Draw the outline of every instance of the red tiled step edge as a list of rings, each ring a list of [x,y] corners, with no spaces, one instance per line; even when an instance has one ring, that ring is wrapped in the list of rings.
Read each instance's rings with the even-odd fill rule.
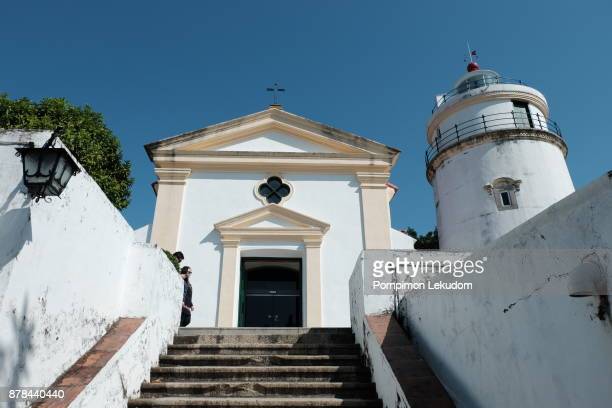
[[[366,315],[368,324],[378,341],[385,356],[409,403],[411,408],[429,407],[442,408],[449,408],[455,406],[452,400],[429,366],[419,354],[408,336],[393,316],[389,315]]]
[[[61,408],[68,407],[108,362],[122,346],[126,343],[129,338],[140,326],[144,322],[144,318],[120,318],[112,325],[104,336],[87,352],[80,358],[48,388],[51,390],[60,389],[64,391],[64,399],[48,399],[42,402],[33,404],[32,407],[41,408]]]

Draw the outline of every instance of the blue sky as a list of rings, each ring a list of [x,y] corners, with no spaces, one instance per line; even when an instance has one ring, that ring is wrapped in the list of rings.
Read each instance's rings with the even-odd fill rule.
[[[103,114],[108,125],[121,140],[126,158],[132,161],[135,180],[132,204],[123,213],[134,227],[151,222],[155,199],[149,184],[154,180],[153,168],[142,147],[145,143],[264,109],[271,101],[264,88],[277,81],[288,89],[281,101],[288,111],[400,148],[402,153],[391,180],[402,188],[392,204],[394,227],[414,226],[421,233],[435,226],[432,191],[424,176],[425,125],[431,113],[434,95],[448,90],[465,69],[466,39],[478,52],[481,66],[524,81],[544,92],[550,104],[551,118],[560,124],[569,146],[568,165],[577,188],[612,168],[609,111],[612,99],[609,71],[612,60],[612,2],[603,2],[535,1],[518,3],[483,1],[458,2],[358,1],[134,1],[5,2],[0,13],[0,90],[12,97],[64,97],[76,105],[88,104]]]

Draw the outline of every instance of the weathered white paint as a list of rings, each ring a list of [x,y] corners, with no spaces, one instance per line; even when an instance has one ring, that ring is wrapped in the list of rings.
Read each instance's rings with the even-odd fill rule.
[[[391,229],[390,238],[391,236],[391,249],[414,249],[414,243],[416,240],[410,236],[402,232],[395,229]]]
[[[14,143],[34,142],[39,146],[50,137],[50,132],[27,132],[5,131],[0,134],[0,257],[0,375],[0,385],[19,386],[48,386],[94,344],[118,317],[147,317],[145,328],[140,330],[140,349],[128,353],[128,358],[148,366],[154,362],[177,326],[182,292],[182,283],[170,263],[159,250],[134,246],[134,232],[87,173],[83,171],[71,179],[62,197],[36,203],[27,196],[22,181],[21,159],[15,156]],[[131,384],[140,383],[146,376],[144,369],[127,371],[125,379]],[[115,394],[122,395],[121,388],[114,388]]]
[[[128,267],[124,278],[121,310],[121,316],[147,316],[146,320],[127,342],[71,405],[72,408],[105,407],[124,407],[128,398],[138,395],[142,381],[149,379],[151,366],[158,363],[159,355],[173,339],[180,320],[180,302],[176,301],[182,297],[182,282],[177,281],[177,275],[173,268],[168,268],[168,261],[158,248],[145,244],[134,244],[131,249]]]
[[[139,228],[134,231],[135,235],[135,241],[138,242],[145,243],[149,243],[151,238],[151,224],[147,224]]]
[[[413,293],[402,300],[401,312],[422,353],[452,395],[459,407],[585,407],[608,406],[612,400],[612,327],[610,318],[602,322],[596,317],[598,301],[596,297],[574,298],[568,295],[567,274],[580,259],[558,265],[559,253],[569,257],[573,249],[582,249],[581,253],[603,247],[608,274],[612,271],[612,172],[553,205],[483,249],[473,254],[474,258],[489,257],[494,264],[475,280],[475,290],[469,294],[456,292],[439,295]],[[529,250],[521,256],[516,255],[517,250]]]
[[[486,245],[574,191],[574,187],[565,161],[564,152],[557,146],[546,141],[528,140],[518,137],[519,129],[516,138],[477,145],[465,145],[459,148],[436,168],[432,179],[441,249],[471,249]],[[524,85],[492,84],[456,95],[434,113],[428,125],[428,142],[434,146],[438,128],[443,133],[454,129],[456,125],[472,119],[474,126],[463,130],[475,132],[461,138],[470,137],[485,133],[480,123],[482,116],[502,113],[509,114],[513,111],[513,99],[529,102],[529,109],[536,129],[547,130],[544,112],[531,102],[536,101],[546,112],[548,108],[546,100],[540,92]],[[520,190],[516,195],[519,209],[499,211],[492,196],[484,187],[502,176],[521,181]],[[509,115],[509,120],[497,123],[493,130],[512,129],[516,128]],[[466,79],[487,73],[497,75],[494,71],[476,71],[463,76],[456,85]],[[484,94],[488,99],[472,104],[469,100],[480,101]],[[439,122],[438,126],[431,125]]]
[[[523,140],[516,140],[499,143],[488,143],[472,147],[449,158],[438,168],[432,183],[434,191],[440,245],[441,249],[470,249],[484,246],[573,192],[574,188],[563,154],[557,146],[543,141]],[[499,177],[509,177],[516,180],[521,180],[520,189],[516,194],[518,209],[499,211],[492,195],[483,188]]]
[[[254,186],[267,175],[261,172],[194,172],[187,180],[178,248],[186,255],[183,264],[191,266],[194,272],[191,279],[194,291],[193,299],[196,309],[192,316],[192,326],[215,327],[217,314],[219,283],[221,268],[221,246],[218,234],[214,229],[215,223],[263,206],[253,193]],[[323,239],[321,250],[321,270],[323,327],[349,326],[349,303],[348,280],[355,260],[363,248],[362,235],[362,225],[358,183],[354,175],[288,172],[280,174],[293,185],[294,190],[291,197],[283,206],[332,225]],[[241,253],[252,249],[253,244],[264,250],[271,251],[284,248],[293,243],[283,242],[241,242],[238,249]]]
[[[364,268],[363,257],[359,256],[349,282],[351,305],[351,325],[355,338],[366,358],[372,374],[372,379],[376,386],[377,393],[385,408],[409,407],[406,397],[375,335],[372,331],[366,318],[367,315],[377,314],[388,312],[393,309],[393,298],[389,296],[377,295],[366,295],[364,288]]]
[[[235,142],[231,142],[217,147],[213,150],[222,151],[235,151],[258,152],[294,152],[325,153],[332,153],[338,151],[318,143],[310,142],[302,138],[298,138],[294,136],[285,133],[272,131],[266,131],[259,134],[253,135],[245,139],[241,139]]]
[[[128,398],[137,396],[143,379],[148,380],[152,363],[156,364],[159,357],[149,350],[164,350],[165,348],[155,336],[163,335],[154,327],[155,322],[148,319],[130,337],[124,345],[110,360],[71,404],[69,408],[109,407],[125,408]],[[171,338],[163,339],[167,343]]]

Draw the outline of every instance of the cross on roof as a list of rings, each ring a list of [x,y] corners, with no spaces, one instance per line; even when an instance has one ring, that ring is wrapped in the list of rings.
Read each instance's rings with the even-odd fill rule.
[[[281,92],[285,92],[285,88],[280,88],[278,84],[279,83],[274,83],[273,87],[269,87],[265,89],[269,92],[273,92],[273,103],[274,105],[278,105],[278,93]]]

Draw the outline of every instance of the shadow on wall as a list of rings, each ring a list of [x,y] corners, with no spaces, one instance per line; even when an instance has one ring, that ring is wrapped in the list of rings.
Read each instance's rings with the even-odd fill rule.
[[[17,255],[25,243],[32,240],[32,234],[30,222],[30,210],[29,206],[31,202],[29,196],[22,191],[23,183],[18,183],[7,197],[4,203],[0,208],[0,270],[12,259]],[[21,204],[21,208],[17,208],[6,211],[9,206],[20,192],[24,197]]]
[[[427,343],[415,336],[411,330],[408,317],[406,297],[403,297],[399,304],[398,311],[399,311],[397,320],[399,324],[413,343],[420,356],[427,356],[427,364],[431,367],[436,367],[437,372],[444,372],[445,376],[443,385],[446,391],[453,401],[456,407],[478,407],[480,406],[472,392],[464,385],[464,381],[455,374],[445,363],[448,356],[440,356],[433,350],[427,348]],[[436,377],[441,381],[440,377],[436,373]]]
[[[204,244],[209,243],[213,245],[215,250],[220,251],[222,248],[220,236],[217,230],[216,229],[212,229],[206,236],[204,236],[200,242],[200,244]]]
[[[26,243],[32,241],[32,232],[30,220],[30,207],[13,209],[6,212],[0,216],[0,270],[13,259],[21,250]]]
[[[1,306],[9,284],[11,268],[4,267],[17,256],[25,245],[27,243],[32,241],[32,230],[30,216],[30,209],[29,205],[31,201],[29,197],[25,194],[20,208],[6,210],[10,204],[21,191],[22,184],[20,182],[9,195],[5,203],[0,208],[0,304]]]
[[[16,356],[10,367],[6,367],[8,375],[6,385],[10,389],[18,389],[21,385],[21,378],[27,374],[29,354],[32,350],[32,340],[34,329],[34,324],[27,320],[29,303],[26,295],[23,302],[22,312],[19,316],[14,309],[11,318],[11,325],[14,338],[16,338],[18,347],[15,355],[15,350],[7,350],[0,348],[0,366],[4,366],[6,358],[10,355]],[[7,406],[10,408],[16,408],[16,400],[10,400]]]

